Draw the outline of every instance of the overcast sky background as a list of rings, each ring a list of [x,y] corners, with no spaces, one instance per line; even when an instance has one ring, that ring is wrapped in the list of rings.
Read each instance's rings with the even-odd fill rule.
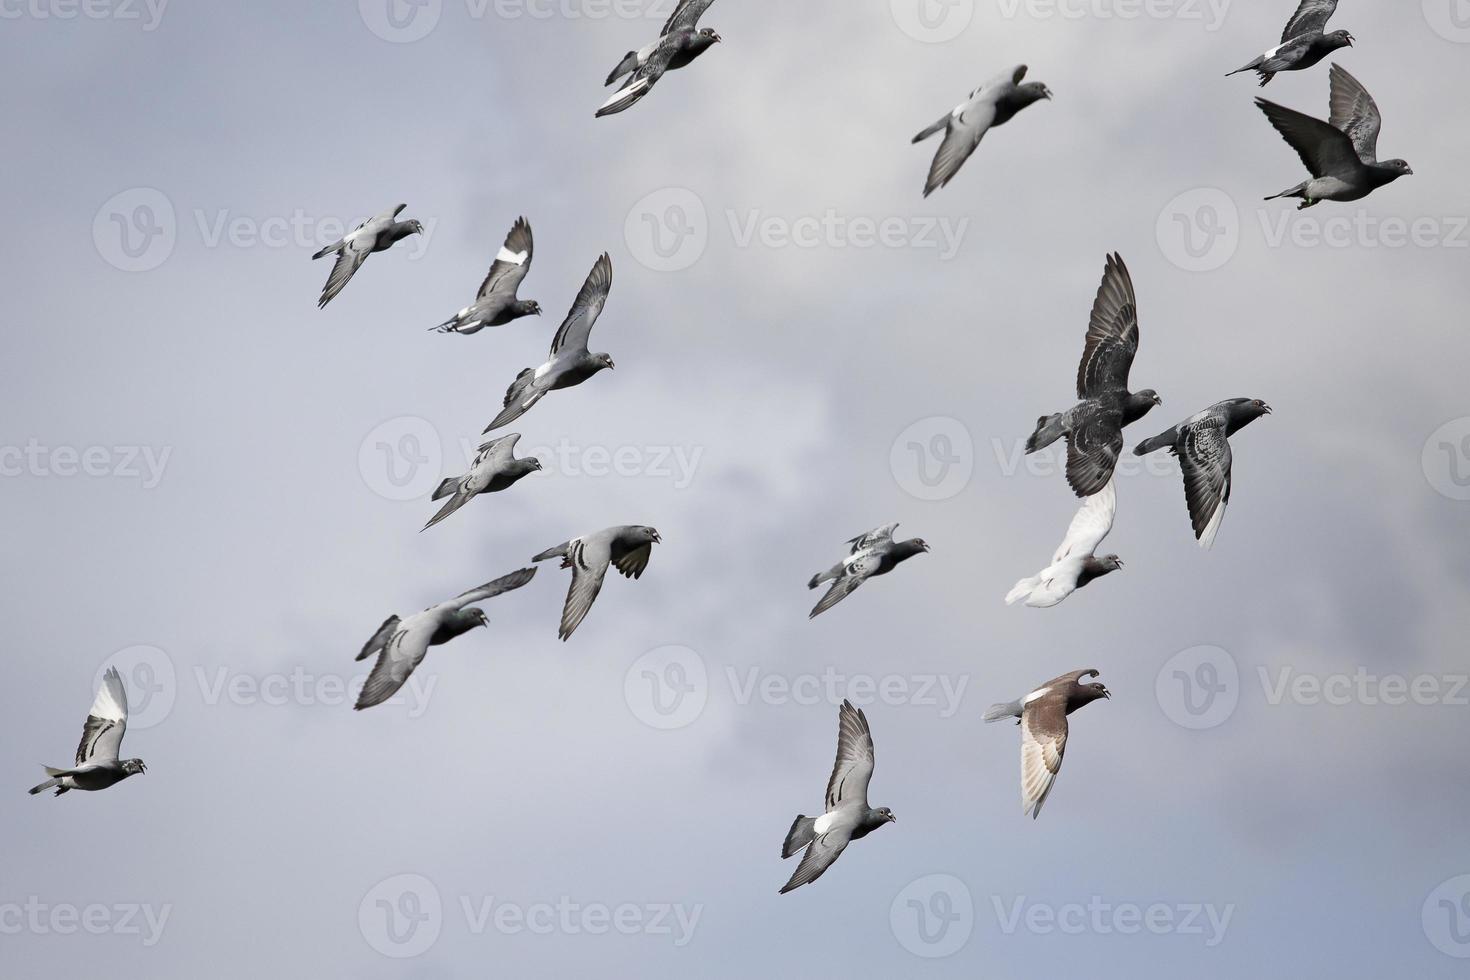
[[[1444,2],[1344,5],[1335,22],[1360,40],[1340,57],[1383,107],[1382,156],[1404,156],[1418,172],[1358,203],[1304,211],[1259,199],[1301,181],[1302,165],[1251,104],[1252,80],[1220,77],[1275,42],[1293,1],[1138,5],[959,1],[927,29],[903,0],[718,1],[704,20],[726,40],[625,115],[594,121],[607,69],[656,34],[669,8],[558,0],[556,7],[432,0],[395,33],[382,3],[168,4],[158,21],[141,5],[63,20],[62,0],[0,3],[8,184],[0,423],[9,681],[0,692],[0,973],[10,976],[417,978],[879,975],[916,977],[1463,976],[1470,941],[1470,785],[1466,781],[1470,399],[1466,395],[1470,35]],[[1277,411],[1235,437],[1235,497],[1213,553],[1194,545],[1177,472],[1164,460],[1124,473],[1112,549],[1128,567],[1048,612],[1004,607],[1006,589],[1045,564],[1077,504],[1047,459],[1015,464],[1038,415],[1066,407],[1105,252],[1117,249],[1133,269],[1143,326],[1134,386],[1158,388],[1166,405],[1129,431],[1129,446],[1223,397],[1264,397]],[[419,699],[354,714],[340,687],[363,676],[352,658],[377,625],[512,570],[569,536],[622,522],[655,524],[665,538],[642,581],[611,580],[571,643],[555,640],[568,575],[547,564],[527,588],[486,604],[493,624],[429,654]],[[591,345],[616,357],[617,370],[550,397],[515,426],[548,469],[420,534],[437,480],[458,473],[517,370],[535,363],[601,251],[612,253],[616,283]],[[871,797],[899,822],[854,845],[820,882],[784,897],[779,844],[794,815],[819,808],[843,695],[866,701],[878,753]],[[1115,696],[1074,716],[1065,768],[1039,822],[1021,817],[1016,729],[981,724],[982,710],[1063,672],[1092,665]],[[919,190],[935,147],[907,141],[984,80],[1021,61],[1056,94],[991,135],[953,184],[925,202]],[[135,713],[123,751],[150,771],[104,793],[27,798],[43,764],[69,764],[97,677],[108,662],[126,670]],[[425,332],[470,300],[506,230],[526,214],[538,247],[524,290],[547,315],[464,339]],[[859,532],[896,519],[934,548],[812,623],[806,581]],[[328,265],[308,259],[334,230],[402,200],[431,232],[374,257],[324,313],[313,308]],[[1418,682],[1434,704],[1388,704],[1370,679],[1335,706],[1274,687],[1362,674]],[[1269,97],[1326,118],[1327,64],[1273,81]],[[1139,930],[1126,909],[1158,905],[1161,928]],[[827,219],[801,246],[780,235],[810,217]],[[60,934],[90,904],[97,933]],[[862,232],[885,222],[895,241],[872,246]]]

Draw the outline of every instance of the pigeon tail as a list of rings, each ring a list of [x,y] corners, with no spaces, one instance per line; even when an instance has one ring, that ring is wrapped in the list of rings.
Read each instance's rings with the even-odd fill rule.
[[[432,501],[437,501],[456,492],[457,486],[459,482],[459,478],[446,478],[438,487],[431,498]]]
[[[421,533],[443,521],[463,507],[467,502],[473,498],[473,494],[456,493],[451,499],[447,501],[429,522],[421,529]],[[435,496],[436,500],[441,498]]]
[[[42,767],[49,778],[44,782],[28,790],[29,795],[36,795],[54,787],[59,787],[61,783],[60,777],[66,775],[68,771],[46,766]],[[58,789],[57,796],[68,791],[65,787]]]
[[[1006,605],[1012,605],[1019,601],[1030,598],[1036,588],[1041,582],[1041,576],[1032,576],[1019,581],[1005,597]]]
[[[1312,181],[1305,181],[1305,182],[1277,194],[1266,197],[1264,200],[1272,200],[1286,198],[1306,198],[1306,192]]]
[[[815,838],[815,819],[804,815],[797,815],[783,843],[782,852],[783,859],[789,858],[812,842]]]
[[[1019,700],[1008,703],[994,705],[984,713],[983,720],[989,724],[1010,717],[1018,718],[1022,716],[1023,706]]]
[[[340,240],[332,245],[327,246],[315,253],[312,257],[313,260],[317,260],[335,252],[340,251],[346,240]]]
[[[1135,456],[1142,456],[1160,449],[1173,446],[1177,440],[1176,432],[1172,430],[1144,440],[1136,445],[1133,451]]]
[[[566,542],[541,552],[532,559],[533,563],[551,559],[555,557],[566,557],[571,542]]]
[[[843,566],[840,564],[824,572],[818,573],[811,578],[808,584],[808,589],[815,589],[824,582],[837,579],[842,574]]]
[[[948,113],[937,122],[923,130],[914,137],[911,142],[915,144],[919,143],[929,138],[947,127],[949,123],[951,116]]]
[[[638,51],[629,51],[618,65],[607,78],[604,86],[611,86],[619,79],[633,71],[638,67]]]
[[[1035,431],[1028,439],[1025,448],[1026,455],[1032,454],[1050,445],[1066,434],[1065,413],[1061,413],[1039,417]]]

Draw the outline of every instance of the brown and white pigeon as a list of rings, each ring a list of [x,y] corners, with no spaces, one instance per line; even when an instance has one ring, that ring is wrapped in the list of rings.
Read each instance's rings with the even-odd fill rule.
[[[994,705],[983,715],[986,722],[1015,717],[1022,730],[1021,763],[1021,782],[1023,813],[1036,819],[1053,788],[1063,760],[1069,736],[1068,716],[1093,701],[1112,697],[1102,683],[1082,683],[1083,679],[1099,677],[1100,672],[1093,668],[1065,674],[1049,681],[1015,702]]]

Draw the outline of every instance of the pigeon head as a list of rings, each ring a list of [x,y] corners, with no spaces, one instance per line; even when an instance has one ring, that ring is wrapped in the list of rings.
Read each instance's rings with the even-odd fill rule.
[[[1017,90],[1020,94],[1023,102],[1027,104],[1042,100],[1051,100],[1053,96],[1052,91],[1042,82],[1027,82],[1018,86]]]
[[[1124,407],[1125,425],[1138,421],[1148,414],[1154,407],[1163,406],[1162,398],[1152,389],[1147,389],[1130,394]]]
[[[470,617],[476,626],[488,628],[489,624],[489,619],[487,614],[480,608],[475,608],[470,611]]]
[[[920,537],[896,543],[893,547],[892,556],[895,561],[901,561],[922,553],[927,553],[931,551],[930,546]]]
[[[411,230],[410,233],[424,235],[424,228],[420,220],[414,219],[407,223]]]
[[[1404,159],[1392,159],[1392,160],[1380,162],[1377,168],[1381,171],[1386,171],[1390,181],[1406,175],[1413,175],[1414,171]]]
[[[1336,49],[1346,47],[1352,47],[1355,43],[1355,39],[1349,31],[1345,30],[1338,30],[1324,36],[1323,41],[1328,45],[1330,49]]]
[[[515,305],[515,311],[518,316],[538,316],[542,315],[542,309],[537,301],[531,300],[518,300]]]
[[[702,28],[699,33],[699,37],[707,39],[708,43],[720,43],[723,39],[713,28]]]
[[[641,526],[633,529],[633,537],[649,543],[661,543],[661,537],[659,533],[655,528],[647,526]]]
[[[146,766],[142,759],[129,759],[121,762],[121,767],[125,777],[137,774],[146,773]]]
[[[615,369],[615,365],[611,356],[605,352],[592,355],[592,362],[596,370],[611,370]]]
[[[890,808],[886,807],[876,808],[875,812],[878,816],[882,817],[885,822],[896,823],[896,818]]]
[[[1227,435],[1232,434],[1257,419],[1272,413],[1271,407],[1261,399],[1238,398],[1232,400],[1226,405],[1227,425]]]
[[[535,457],[530,457],[524,461],[530,472],[539,471],[543,470],[543,465],[539,459]]]

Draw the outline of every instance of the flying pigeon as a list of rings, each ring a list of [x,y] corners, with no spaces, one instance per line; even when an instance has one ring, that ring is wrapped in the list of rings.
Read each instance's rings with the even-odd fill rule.
[[[1278,72],[1303,70],[1314,66],[1333,51],[1354,45],[1355,39],[1346,29],[1324,34],[1326,24],[1336,11],[1338,0],[1303,0],[1281,35],[1281,44],[1267,51],[1248,64],[1230,73],[1226,77],[1239,73],[1254,70],[1259,74],[1262,88],[1268,84]]]
[[[846,542],[851,546],[849,556],[828,570],[813,576],[808,585],[809,589],[816,589],[822,582],[833,581],[832,585],[808,616],[812,619],[831,608],[851,593],[870,577],[887,574],[904,561],[918,554],[930,551],[930,547],[921,539],[917,538],[899,542],[894,542],[893,533],[899,525],[894,523],[876,529]]]
[[[983,716],[987,723],[1014,716],[1022,728],[1021,779],[1023,813],[1037,818],[1052,789],[1063,760],[1068,738],[1068,715],[1096,700],[1112,698],[1102,683],[1082,683],[1082,679],[1099,677],[1099,670],[1089,669],[1063,675],[1048,682],[1016,702],[993,705]]]
[[[396,221],[397,217],[408,205],[400,204],[365,221],[341,240],[322,249],[313,255],[313,261],[336,252],[337,258],[319,300],[319,309],[324,307],[343,290],[371,253],[385,251],[398,241],[411,235],[425,232],[419,220]]]
[[[1187,502],[1196,537],[1203,548],[1211,548],[1220,527],[1232,490],[1232,455],[1228,437],[1260,417],[1271,414],[1271,407],[1259,399],[1237,398],[1218,403],[1159,435],[1138,444],[1133,451],[1138,457],[1165,447],[1180,460]]]
[[[495,439],[481,446],[467,474],[460,477],[445,479],[431,498],[436,501],[448,497],[452,497],[425,526],[424,531],[444,520],[477,495],[484,493],[494,493],[507,489],[526,476],[543,468],[537,458],[514,458],[514,448],[521,436],[517,433]]]
[[[1375,190],[1414,172],[1402,158],[1381,162],[1377,161],[1377,143],[1383,119],[1377,105],[1363,86],[1341,66],[1333,64],[1330,71],[1331,87],[1329,123],[1259,98],[1255,101],[1279,133],[1298,154],[1314,178],[1266,199],[1302,198],[1299,210],[1311,207],[1324,200],[1347,202],[1363,199]]]
[[[1078,497],[1098,495],[1111,479],[1123,446],[1122,428],[1140,419],[1163,401],[1152,388],[1132,394],[1128,389],[1128,377],[1139,343],[1137,304],[1131,277],[1119,254],[1110,254],[1092,310],[1077,379],[1077,395],[1084,400],[1065,412],[1041,417],[1024,447],[1027,454],[1038,452],[1065,435],[1068,442],[1067,481]]]
[[[610,86],[624,76],[630,76],[625,84],[612,95],[595,114],[598,118],[624,111],[644,98],[666,72],[684,67],[723,38],[711,28],[697,29],[698,20],[712,4],[714,0],[680,0],[658,39],[640,50],[628,52],[607,79],[606,85]]]
[[[1059,604],[1074,592],[1100,577],[1122,568],[1124,564],[1115,553],[1098,559],[1094,552],[1112,529],[1116,512],[1116,495],[1115,482],[1110,480],[1100,492],[1087,498],[1073,519],[1064,540],[1053,557],[1049,566],[1036,575],[1019,581],[1006,597],[1008,606],[1024,599],[1027,606],[1035,608],[1048,608]]]
[[[503,326],[518,318],[542,314],[537,301],[519,299],[516,293],[531,268],[534,249],[532,231],[525,217],[520,217],[508,234],[479,290],[475,302],[432,330],[443,333],[473,334],[488,326],[493,327]]]
[[[28,790],[31,796],[55,787],[57,797],[71,790],[94,791],[106,789],[133,775],[146,772],[146,766],[141,759],[119,760],[120,746],[127,727],[128,705],[126,689],[116,667],[110,667],[105,674],[85,723],[83,735],[76,754],[75,767],[68,769],[44,767],[48,780]]]
[[[594,266],[566,318],[555,335],[547,362],[534,370],[529,368],[522,370],[507,390],[503,409],[484,431],[489,432],[515,421],[550,391],[576,386],[603,370],[616,367],[607,353],[590,353],[587,346],[590,333],[605,305],[612,283],[612,265],[609,255],[604,253]]]
[[[850,842],[862,838],[886,824],[897,821],[888,807],[872,808],[868,802],[868,789],[874,766],[874,750],[870,728],[864,713],[845,699],[839,710],[839,727],[837,755],[825,795],[823,812],[819,817],[797,816],[783,842],[782,857],[788,859],[805,846],[806,850],[793,875],[779,891],[784,894],[819,878],[837,859]]]
[[[536,568],[525,568],[403,619],[394,614],[382,624],[355,659],[360,662],[377,653],[377,660],[355,705],[357,711],[384,703],[396,694],[422,662],[431,646],[441,645],[478,627],[489,625],[488,616],[473,605],[525,585],[535,576]]]
[[[586,535],[546,550],[535,556],[532,561],[539,562],[556,557],[562,557],[561,568],[572,568],[572,580],[565,603],[558,634],[559,639],[566,641],[582,622],[598,595],[610,564],[626,577],[638,580],[648,565],[653,545],[662,541],[657,529],[645,526],[617,526]]]
[[[1024,108],[1039,100],[1052,98],[1052,92],[1041,82],[1022,83],[1028,69],[1026,65],[1020,65],[992,79],[970,94],[969,98],[935,123],[915,136],[911,142],[918,144],[944,129],[946,134],[933,161],[924,191],[925,198],[950,182],[973,153],[989,129],[1004,124]]]

